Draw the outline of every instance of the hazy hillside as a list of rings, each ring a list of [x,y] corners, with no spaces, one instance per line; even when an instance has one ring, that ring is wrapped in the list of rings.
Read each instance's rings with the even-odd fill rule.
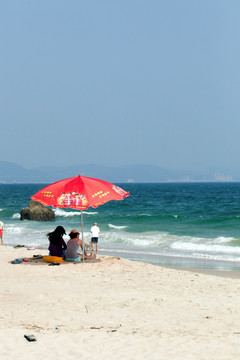
[[[229,171],[226,175],[215,169],[213,170],[209,169],[201,173],[186,171],[176,171],[162,168],[157,166],[145,165],[133,165],[114,167],[108,167],[99,165],[89,164],[70,166],[63,167],[57,166],[44,166],[32,169],[25,169],[17,164],[3,161],[0,161],[0,183],[50,183],[61,179],[75,176],[79,174],[92,177],[100,178],[112,182],[151,182],[174,181],[236,181],[240,180],[240,176],[238,174],[230,175]]]

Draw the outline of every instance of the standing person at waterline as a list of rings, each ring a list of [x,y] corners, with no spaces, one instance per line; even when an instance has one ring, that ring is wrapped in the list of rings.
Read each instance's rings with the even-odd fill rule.
[[[3,246],[3,229],[4,231],[3,226],[3,222],[0,222],[0,233],[1,243]]]
[[[97,227],[97,223],[93,223],[95,224],[91,227],[91,235],[92,233],[91,244],[92,252],[94,252],[94,245],[95,243],[96,251],[96,255],[98,251],[98,239],[100,232],[100,230],[98,226]]]

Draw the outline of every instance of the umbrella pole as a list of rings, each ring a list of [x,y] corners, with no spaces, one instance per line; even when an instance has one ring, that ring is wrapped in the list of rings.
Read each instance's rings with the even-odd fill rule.
[[[83,257],[83,263],[84,261],[84,245],[83,230],[83,213],[81,209],[81,227],[82,239],[82,243]]]

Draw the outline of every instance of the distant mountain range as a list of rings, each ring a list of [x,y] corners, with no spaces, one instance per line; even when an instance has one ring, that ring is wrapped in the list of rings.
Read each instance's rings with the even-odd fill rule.
[[[201,173],[186,171],[179,171],[171,170],[156,166],[148,165],[131,165],[111,167],[91,164],[67,166],[43,166],[31,169],[26,169],[14,163],[2,161],[0,161],[0,183],[51,183],[66,178],[75,176],[79,174],[86,176],[99,178],[111,182],[119,183],[134,182],[182,182],[205,181],[240,181],[240,173],[235,173],[231,172],[224,173],[216,169],[209,169]]]

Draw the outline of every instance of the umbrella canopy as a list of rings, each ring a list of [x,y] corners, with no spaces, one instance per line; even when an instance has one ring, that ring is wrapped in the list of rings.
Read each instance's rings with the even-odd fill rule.
[[[95,208],[111,200],[121,200],[130,194],[117,186],[103,180],[78,175],[78,176],[61,180],[49,185],[41,190],[31,197],[31,199],[39,202],[46,206],[51,206],[61,208],[71,208],[81,210],[86,210],[90,206]]]
[[[31,199],[39,202],[46,206],[51,206],[59,208],[69,208],[81,210],[81,220],[82,218],[82,210],[86,210],[89,206],[95,208],[111,200],[122,200],[130,194],[118,186],[102,180],[79,175],[77,176],[61,180],[49,185],[39,191],[31,197]],[[83,219],[81,226],[82,230],[82,240],[84,243],[83,234]],[[84,257],[84,250],[83,252],[83,259]]]

